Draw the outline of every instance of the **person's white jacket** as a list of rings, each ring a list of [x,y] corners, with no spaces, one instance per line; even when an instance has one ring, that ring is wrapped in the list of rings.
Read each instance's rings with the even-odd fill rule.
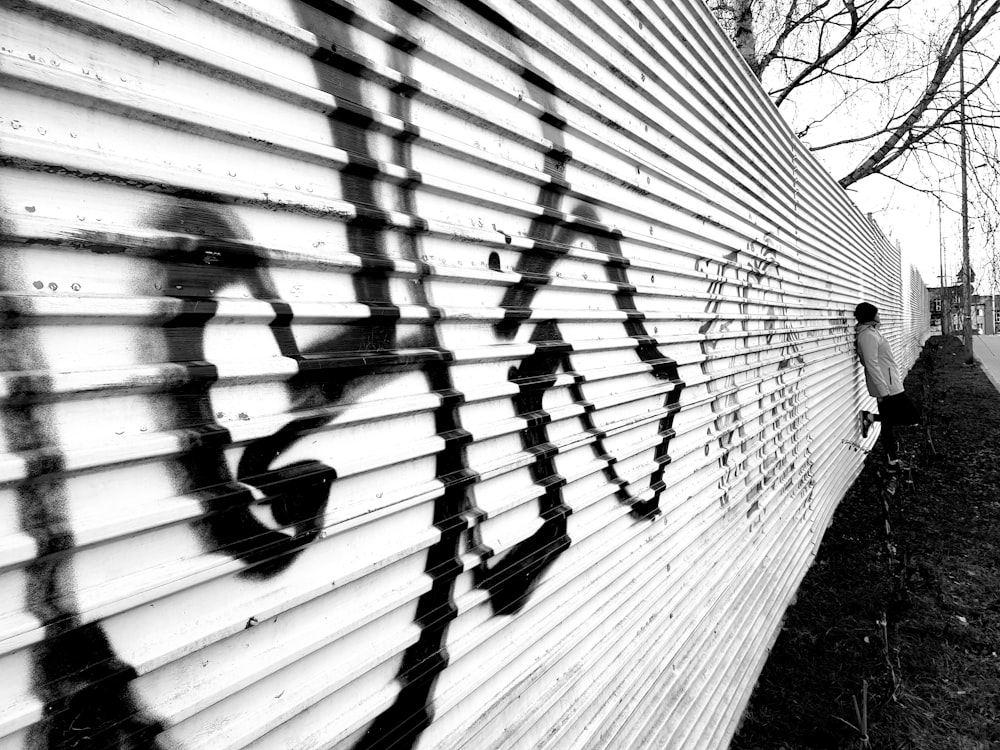
[[[904,392],[898,368],[889,343],[879,330],[876,322],[867,322],[856,325],[856,344],[859,357],[864,368],[866,383],[869,394],[877,398],[882,398]]]

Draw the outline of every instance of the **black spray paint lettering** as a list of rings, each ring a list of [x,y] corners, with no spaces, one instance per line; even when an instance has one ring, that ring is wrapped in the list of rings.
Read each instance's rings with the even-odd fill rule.
[[[128,686],[137,674],[132,667],[118,658],[100,624],[84,622],[68,570],[76,542],[69,518],[64,474],[65,464],[46,399],[37,397],[55,390],[47,374],[9,380],[14,389],[4,407],[3,434],[7,451],[25,458],[25,477],[15,488],[15,503],[21,529],[33,539],[36,547],[35,559],[26,569],[27,608],[44,630],[44,640],[32,648],[32,688],[44,707],[43,718],[28,731],[26,746],[45,748],[76,748],[93,747],[148,748],[162,728],[156,721],[141,714]],[[24,325],[31,301],[18,296],[21,291],[9,265],[0,261],[0,327],[4,341],[0,349],[0,370],[10,373],[47,373],[54,369],[47,359],[35,326]],[[0,238],[9,235],[0,218]],[[0,217],[6,212],[0,204]]]
[[[185,363],[188,379],[172,396],[170,422],[183,426],[184,449],[173,466],[178,485],[199,498],[205,515],[198,525],[206,551],[225,554],[246,564],[243,576],[262,581],[289,569],[307,545],[318,540],[327,504],[336,501],[336,466],[317,459],[271,469],[288,447],[337,418],[348,386],[377,388],[402,364],[421,370],[431,391],[443,396],[434,416],[437,430],[448,437],[436,460],[436,474],[446,488],[434,505],[433,521],[441,537],[429,550],[425,567],[434,584],[418,601],[419,641],[405,652],[398,679],[401,689],[394,703],[375,719],[358,748],[412,747],[433,718],[432,688],[449,661],[444,647],[448,624],[455,617],[454,586],[462,568],[458,558],[463,534],[481,561],[473,573],[498,616],[520,613],[543,575],[570,545],[564,479],[557,473],[542,400],[560,372],[572,372],[573,346],[564,340],[558,319],[530,323],[532,300],[572,242],[584,238],[605,256],[606,279],[615,285],[614,305],[625,314],[624,329],[655,378],[674,384],[666,396],[649,495],[641,500],[619,473],[578,381],[570,389],[575,402],[585,407],[581,427],[592,435],[592,449],[608,482],[636,519],[652,518],[658,511],[672,427],[682,387],[675,362],[661,353],[636,306],[618,233],[602,226],[596,209],[574,197],[564,175],[568,153],[562,145],[564,121],[555,113],[556,90],[542,75],[526,68],[523,76],[537,100],[545,103],[542,128],[554,146],[544,161],[551,181],[537,199],[545,214],[528,228],[534,247],[523,255],[516,270],[527,280],[512,288],[502,303],[506,314],[492,332],[498,341],[510,340],[526,325],[536,351],[511,368],[508,377],[518,388],[514,411],[528,422],[521,433],[522,447],[533,455],[531,479],[544,490],[538,502],[539,529],[497,561],[481,539],[480,514],[467,489],[479,479],[469,467],[464,448],[472,437],[461,426],[462,394],[455,389],[449,372],[453,355],[441,345],[434,321],[441,315],[429,303],[427,265],[416,286],[431,317],[416,341],[399,342],[399,309],[390,296],[385,236],[389,216],[376,207],[376,174],[367,132],[374,118],[364,112],[359,80],[349,75],[337,78],[338,113],[330,120],[333,142],[351,155],[351,164],[341,174],[343,193],[360,210],[347,229],[348,250],[362,262],[353,279],[355,300],[369,306],[369,323],[302,351],[292,330],[293,310],[276,292],[266,262],[232,212],[212,194],[175,194],[150,223],[156,229],[185,237],[162,254],[166,289],[178,300],[180,312],[163,326],[171,362]],[[236,283],[273,306],[272,333],[282,355],[299,363],[298,374],[287,383],[293,402],[329,407],[323,416],[294,419],[275,433],[249,443],[232,473],[223,455],[234,439],[212,410],[211,391],[220,375],[205,350],[205,328],[218,310],[215,291]],[[48,747],[71,747],[73,727],[88,726],[92,734],[122,747],[148,747],[160,727],[154,718],[139,715],[127,689],[136,672],[116,657],[99,625],[83,626],[61,610],[45,620],[63,624],[49,632],[37,658],[52,714],[46,725]],[[431,354],[418,363],[386,358],[389,364],[373,367],[363,358],[317,356],[351,354],[362,336],[374,351],[392,355],[404,344],[418,344]],[[420,132],[410,127],[396,139],[396,159],[409,170],[410,145]],[[410,83],[398,92],[396,116],[407,122],[409,101],[420,89]],[[413,193],[419,174],[402,187],[403,207],[415,217]],[[405,73],[412,45],[400,43],[395,63]],[[418,221],[407,245],[413,260],[420,258]],[[58,588],[57,575],[39,568],[39,585]],[[316,54],[317,67],[344,62],[328,53]],[[45,542],[54,552],[72,547],[71,538]],[[346,47],[349,12],[335,28],[346,33],[336,44]],[[58,514],[58,491],[42,507]],[[58,466],[37,466],[38,477],[56,472]],[[53,592],[51,599],[72,601],[72,592]],[[81,653],[90,656],[87,665],[75,666]],[[42,431],[42,417],[25,416]],[[64,684],[71,672],[76,683]]]
[[[435,573],[435,589],[418,604],[418,618],[424,628],[418,643],[407,651],[399,678],[402,688],[394,704],[376,719],[357,748],[412,747],[425,727],[433,720],[432,690],[438,674],[448,666],[444,645],[447,623],[455,618],[454,582],[461,570],[454,528],[468,526],[469,548],[483,560],[473,573],[476,584],[490,592],[490,602],[497,616],[519,613],[543,574],[571,544],[567,520],[571,510],[563,498],[565,479],[557,474],[554,462],[555,448],[549,440],[542,400],[559,370],[569,372],[572,346],[564,341],[556,320],[535,323],[529,342],[536,345],[536,352],[509,370],[508,377],[520,390],[514,400],[516,413],[531,420],[522,434],[522,447],[534,455],[531,471],[533,481],[544,489],[537,508],[543,523],[532,536],[516,544],[496,565],[487,564],[494,554],[482,541],[478,512],[463,485],[460,497],[439,504],[434,521],[454,519],[458,507],[464,511],[464,522],[440,526],[443,540],[428,554],[427,571]],[[585,413],[583,426],[595,436],[593,451],[605,464],[605,474],[634,515],[649,518],[657,512],[674,416],[683,385],[679,379],[675,361],[661,355],[634,304],[634,288],[626,282],[626,262],[616,234],[600,228],[598,216],[590,206],[580,203],[571,209],[577,218],[562,218],[563,204],[572,187],[563,179],[568,153],[562,145],[565,121],[555,113],[556,88],[539,73],[526,67],[522,75],[535,100],[543,103],[542,127],[544,136],[554,145],[544,160],[549,183],[542,189],[536,204],[544,209],[542,217],[533,221],[527,233],[534,246],[521,257],[516,270],[524,280],[510,289],[501,303],[506,316],[495,328],[500,340],[510,340],[531,315],[533,299],[539,287],[551,280],[553,267],[575,237],[590,237],[596,249],[605,253],[608,280],[616,284],[615,305],[627,313],[626,331],[635,341],[641,359],[649,363],[656,377],[676,383],[666,399],[668,410],[660,425],[661,442],[657,450],[652,499],[637,501],[604,450],[603,437],[590,418],[591,404]],[[518,40],[520,33],[494,10],[478,1],[466,4]],[[578,381],[572,390],[575,402],[584,403]],[[460,457],[463,475],[468,472],[463,453]],[[489,267],[500,266],[491,257]],[[409,64],[397,56],[400,65]]]
[[[706,311],[709,315],[701,327],[704,374],[710,377],[708,391],[716,394],[711,407],[717,416],[707,432],[706,456],[715,448],[719,451],[718,464],[722,472],[718,484],[720,505],[727,507],[735,497],[743,501],[748,517],[759,510],[758,498],[780,469],[793,458],[802,442],[799,432],[803,420],[799,374],[804,361],[800,353],[795,332],[785,330],[789,323],[778,258],[771,235],[750,243],[746,252],[733,251],[720,260],[700,259],[695,267],[719,278],[710,282]],[[776,341],[779,358],[773,361]],[[741,378],[749,378],[757,384],[742,382]],[[792,434],[791,446],[786,438]]]

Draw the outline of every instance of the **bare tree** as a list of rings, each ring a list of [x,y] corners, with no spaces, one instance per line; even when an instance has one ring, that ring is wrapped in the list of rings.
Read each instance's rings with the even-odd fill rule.
[[[955,158],[955,139],[961,95],[957,84],[957,62],[964,49],[966,70],[966,121],[972,130],[977,159],[990,165],[993,178],[1000,161],[995,135],[1000,111],[991,83],[1000,61],[1000,55],[982,42],[1000,30],[1000,0],[962,0],[961,4],[938,0],[709,0],[709,5],[752,72],[757,76],[798,134],[812,150],[836,153],[838,162],[851,164],[838,180],[845,188],[875,173],[936,195],[941,173]]]

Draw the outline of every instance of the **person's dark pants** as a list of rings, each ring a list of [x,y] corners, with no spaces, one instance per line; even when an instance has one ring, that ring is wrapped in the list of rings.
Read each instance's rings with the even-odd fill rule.
[[[880,439],[887,456],[890,461],[894,461],[898,459],[898,442],[895,431],[891,422],[884,419],[881,414],[874,416],[875,421],[880,421],[882,425]]]
[[[889,460],[894,461],[898,459],[898,441],[894,427],[899,426],[918,424],[920,420],[920,413],[904,392],[890,396],[884,397],[878,401],[878,415],[872,415],[873,421],[878,421],[882,424],[881,440]]]

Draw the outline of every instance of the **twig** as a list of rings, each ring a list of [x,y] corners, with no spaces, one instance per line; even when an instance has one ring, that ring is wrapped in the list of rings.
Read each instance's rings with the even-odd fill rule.
[[[871,747],[868,732],[868,695],[867,680],[863,680],[862,687],[862,702],[860,707],[856,695],[851,695],[856,721],[856,725],[840,717],[834,717],[849,727],[858,732],[859,737],[860,747],[865,748]]]

